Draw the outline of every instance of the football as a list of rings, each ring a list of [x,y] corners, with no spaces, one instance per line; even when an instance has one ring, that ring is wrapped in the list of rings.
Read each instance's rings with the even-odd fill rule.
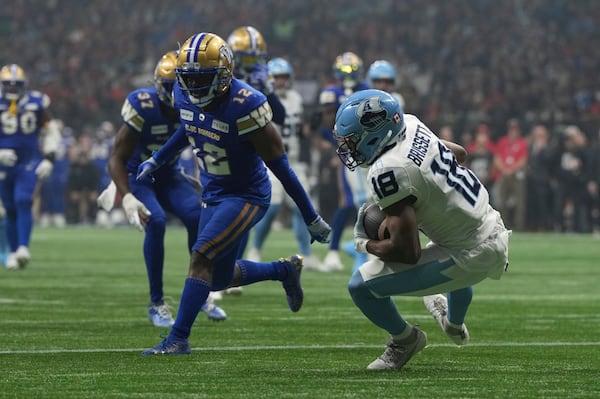
[[[386,214],[381,210],[377,204],[372,203],[366,207],[363,222],[363,226],[367,235],[370,239],[379,240],[386,239],[390,237],[389,231],[386,226],[385,219],[386,221]]]

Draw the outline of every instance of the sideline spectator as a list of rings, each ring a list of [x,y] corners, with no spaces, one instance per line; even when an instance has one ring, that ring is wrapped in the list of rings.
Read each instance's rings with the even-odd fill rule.
[[[525,187],[525,169],[528,157],[527,141],[521,136],[521,129],[519,121],[513,118],[508,121],[507,126],[507,132],[505,136],[501,137],[496,146],[494,165],[499,174],[495,187],[495,200],[494,202],[507,224],[508,228],[513,228],[517,230],[523,230],[525,223],[526,192]]]

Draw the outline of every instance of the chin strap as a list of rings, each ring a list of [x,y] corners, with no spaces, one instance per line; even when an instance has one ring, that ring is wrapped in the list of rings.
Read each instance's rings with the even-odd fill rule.
[[[10,105],[8,111],[11,115],[17,115],[17,100],[13,100],[15,99],[11,100]]]

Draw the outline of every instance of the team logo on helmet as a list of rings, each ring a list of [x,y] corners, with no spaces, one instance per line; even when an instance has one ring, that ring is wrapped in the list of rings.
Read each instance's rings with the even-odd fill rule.
[[[233,61],[233,53],[229,45],[226,45],[224,42],[224,44],[219,50],[221,55],[226,59],[228,64],[231,64]]]
[[[382,128],[388,121],[386,110],[382,107],[379,96],[372,96],[362,101],[358,106],[356,110],[356,113],[362,126],[367,130],[372,131]]]

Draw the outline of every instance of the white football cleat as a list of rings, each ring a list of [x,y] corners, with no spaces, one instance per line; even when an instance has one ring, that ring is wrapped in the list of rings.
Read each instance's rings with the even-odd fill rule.
[[[321,270],[326,272],[343,270],[344,266],[339,255],[339,251],[335,250],[330,250],[324,259],[323,264]]]
[[[227,295],[238,296],[242,295],[243,290],[241,286],[239,287],[233,287],[225,289],[224,292]]]
[[[427,309],[438,323],[444,332],[456,345],[461,346],[467,344],[470,338],[468,330],[465,324],[463,323],[460,328],[451,326],[446,316],[448,307],[447,298],[443,295],[437,294],[423,297],[424,303]]]
[[[413,326],[411,334],[409,337],[401,342],[394,341],[391,336],[386,345],[386,348],[383,354],[368,365],[366,369],[373,370],[396,370],[402,368],[412,357],[426,346],[427,342],[427,335],[416,326]]]
[[[261,262],[261,254],[259,249],[252,247],[248,252],[247,257],[246,255],[246,260],[254,262]]]
[[[16,258],[18,265],[19,268],[25,268],[29,262],[31,258],[31,255],[27,247],[22,245],[23,246],[19,246],[15,254],[16,254]]]
[[[18,262],[16,256],[16,252],[12,252],[8,255],[5,266],[7,270],[15,270],[19,267]]]
[[[322,270],[323,266],[320,261],[315,255],[311,254],[309,255],[302,255],[304,260],[303,259],[304,269],[318,270]]]

